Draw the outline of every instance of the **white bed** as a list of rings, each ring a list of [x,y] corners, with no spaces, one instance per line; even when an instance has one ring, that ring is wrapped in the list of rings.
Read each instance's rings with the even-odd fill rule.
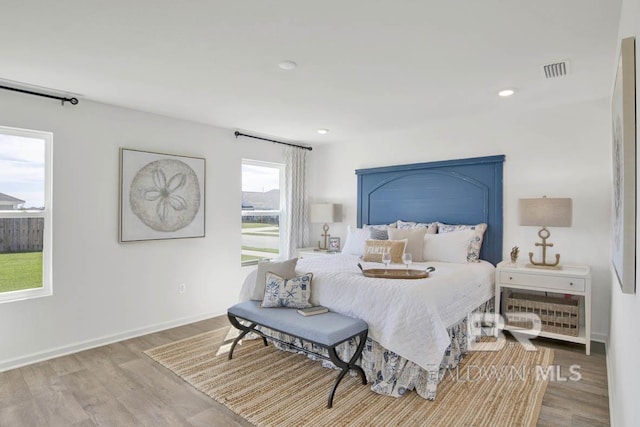
[[[398,396],[408,389],[416,387],[420,369],[425,370],[422,374],[424,385],[418,392],[426,398],[434,398],[438,374],[445,357],[445,353],[452,343],[451,328],[462,325],[466,328],[466,320],[469,314],[493,298],[495,268],[487,262],[457,264],[436,262],[414,263],[411,269],[423,269],[430,265],[437,269],[427,278],[405,280],[389,279],[377,279],[364,277],[357,265],[360,261],[364,268],[381,268],[381,263],[363,263],[358,257],[350,255],[329,255],[304,258],[299,260],[296,269],[297,274],[313,273],[311,303],[328,307],[332,311],[362,319],[369,325],[369,337],[373,342],[368,346],[370,365],[380,365],[371,360],[388,360],[389,356],[379,353],[389,351],[401,358],[414,363],[419,369],[408,369],[404,384],[395,384],[399,376],[398,372],[388,375],[394,383],[392,387],[380,377],[376,388],[376,378],[381,376],[379,367],[374,370],[363,367],[377,392]],[[248,300],[254,291],[256,271],[245,280],[241,293],[241,300]],[[432,383],[428,388],[426,382],[430,374]],[[393,264],[390,268],[405,268]],[[459,361],[459,353],[454,361]]]
[[[437,269],[428,279],[418,280],[369,279],[364,277],[357,266],[359,259],[353,256],[333,255],[306,258],[299,261],[295,272],[302,274],[313,271],[311,302],[326,306],[337,312],[365,320],[369,326],[369,338],[362,355],[361,364],[374,391],[393,396],[401,396],[408,390],[414,389],[424,398],[435,399],[437,385],[446,369],[455,367],[462,358],[472,337],[468,336],[468,323],[471,311],[489,312],[493,310],[494,266],[502,260],[503,229],[502,224],[503,169],[504,155],[392,166],[357,170],[357,227],[364,229],[365,224],[394,224],[400,229],[403,222],[430,224],[438,222],[437,233],[448,233],[459,227],[481,231],[479,225],[484,224],[483,238],[474,237],[466,255],[471,262],[413,264],[411,268],[433,266]],[[242,299],[248,299],[256,277],[250,276],[245,283]],[[343,359],[356,346],[351,343],[344,348]],[[348,235],[344,247],[350,240]]]
[[[425,269],[428,265],[437,268],[427,279],[394,280],[365,278],[356,264],[361,263],[364,268],[382,268],[381,264],[363,262],[354,255],[337,255],[308,257],[298,261],[296,272],[300,274],[313,273],[311,304],[322,305],[336,312],[364,320],[369,326],[369,336],[386,348],[426,369],[439,366],[444,353],[450,342],[447,329],[459,322],[480,305],[494,297],[494,267],[488,262],[458,264],[434,262],[414,263],[411,269]],[[244,283],[241,297],[242,301],[250,299],[255,281],[255,270]],[[389,268],[405,268],[392,264]]]

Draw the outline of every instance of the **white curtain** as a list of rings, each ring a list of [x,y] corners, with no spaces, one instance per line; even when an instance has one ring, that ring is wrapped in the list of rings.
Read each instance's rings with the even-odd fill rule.
[[[309,236],[309,216],[306,189],[306,156],[307,150],[293,147],[285,147],[285,218],[284,235],[280,236],[284,239],[284,244],[283,257],[292,258],[296,256],[296,249],[308,246]]]

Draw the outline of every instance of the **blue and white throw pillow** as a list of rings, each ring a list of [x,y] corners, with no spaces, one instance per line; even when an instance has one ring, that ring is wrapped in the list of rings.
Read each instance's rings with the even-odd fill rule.
[[[438,230],[437,226],[439,226],[437,222],[426,223],[422,223],[410,221],[409,222],[401,220],[397,220],[396,225],[398,229],[407,229],[426,228],[428,234],[436,234]]]
[[[313,306],[309,302],[311,294],[311,283],[313,274],[309,273],[289,279],[286,279],[271,272],[267,272],[265,278],[266,280],[264,297],[261,306],[265,308],[278,307],[299,308],[305,308]]]

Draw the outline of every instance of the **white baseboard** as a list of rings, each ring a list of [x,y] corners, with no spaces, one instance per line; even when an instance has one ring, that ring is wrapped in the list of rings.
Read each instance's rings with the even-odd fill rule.
[[[609,403],[610,425],[611,427],[615,427],[614,422],[615,417],[613,415],[613,402],[615,402],[614,389],[615,391],[614,382],[614,377],[611,364],[613,359],[610,357],[609,346],[609,341],[607,340],[605,341],[606,361],[607,374],[608,396]]]
[[[608,335],[606,334],[594,332],[592,332],[591,335],[591,340],[594,341],[598,342],[603,343],[606,345],[608,341]]]
[[[110,344],[116,342],[160,331],[207,319],[217,316],[220,314],[208,313],[176,319],[171,321],[164,322],[137,329],[130,330],[119,333],[101,337],[51,349],[44,351],[31,354],[17,358],[0,361],[0,372],[6,371],[35,363],[70,354]]]

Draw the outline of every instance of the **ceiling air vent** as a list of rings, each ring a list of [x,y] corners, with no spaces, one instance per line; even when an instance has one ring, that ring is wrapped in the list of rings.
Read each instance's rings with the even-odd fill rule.
[[[568,75],[570,70],[569,69],[569,61],[560,61],[562,62],[553,63],[542,66],[542,70],[545,78],[549,79],[554,78],[562,77]]]

